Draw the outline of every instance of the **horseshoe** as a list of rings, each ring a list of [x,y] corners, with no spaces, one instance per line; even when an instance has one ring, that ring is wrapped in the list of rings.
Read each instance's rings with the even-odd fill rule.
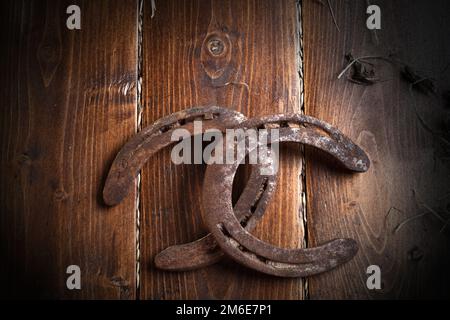
[[[223,251],[239,263],[261,272],[277,276],[290,277],[302,277],[317,274],[334,268],[350,260],[356,253],[358,249],[357,243],[352,239],[335,239],[315,248],[297,249],[287,249],[274,246],[260,240],[248,232],[235,216],[231,203],[231,195],[233,180],[237,169],[242,159],[238,159],[232,164],[212,164],[207,167],[204,180],[203,194],[204,220],[208,228]],[[332,155],[348,169],[359,172],[363,172],[368,170],[370,163],[366,153],[335,128],[324,122],[314,118],[297,114],[281,114],[256,118],[248,120],[237,127],[247,129],[252,128],[257,129],[267,127],[279,127],[279,137],[270,142],[297,142],[316,147]]]
[[[129,191],[138,172],[151,156],[163,148],[177,141],[171,141],[172,132],[176,129],[181,128],[187,129],[193,136],[193,120],[203,120],[202,126],[203,132],[210,128],[218,129],[224,132],[226,128],[231,128],[244,121],[246,117],[238,112],[218,107],[198,107],[181,111],[160,119],[152,125],[144,129],[125,144],[116,157],[108,174],[103,192],[103,197],[106,204],[113,205],[119,204]],[[155,258],[155,263],[158,268],[169,270],[189,270],[213,264],[222,258],[223,254],[210,233],[204,237],[187,245],[170,247],[158,254]],[[264,213],[276,185],[276,176],[270,176],[266,177],[259,175],[259,170],[253,170],[248,182],[235,207],[235,211],[239,221],[247,221],[247,229],[251,230]]]
[[[119,152],[112,164],[106,180],[103,192],[103,197],[105,204],[112,206],[116,205],[124,199],[133,186],[133,182],[139,171],[151,156],[166,146],[176,143],[176,141],[171,141],[172,132],[176,129],[182,128],[188,130],[193,136],[194,130],[193,122],[201,119],[203,132],[208,129],[217,129],[223,131],[228,128],[232,128],[247,119],[239,112],[224,108],[213,106],[211,107],[197,107],[177,112],[158,120],[152,125],[145,128],[128,141]]]
[[[188,125],[194,120],[199,119],[208,121],[218,119],[216,124],[211,123],[202,129],[213,128],[219,128],[224,129],[242,121],[245,117],[238,113],[217,107],[195,108],[179,112],[156,122],[153,126],[147,128],[128,142],[118,155],[112,166],[104,191],[105,203],[112,205],[121,201],[128,191],[126,181],[133,181],[133,177],[152,154],[167,145],[171,144],[170,137],[172,129],[179,127],[184,127],[192,133],[192,125]],[[217,247],[210,235],[193,243],[179,246],[179,250],[183,247],[200,251],[200,259],[196,260],[188,267],[192,268],[213,263],[223,255],[217,250],[209,250]],[[346,146],[351,147],[352,143],[329,125],[311,117],[294,115],[303,118],[299,121],[303,126],[308,125],[315,126]],[[331,153],[349,169],[357,171],[366,171],[369,163],[357,157],[352,160],[346,157],[344,149],[336,148],[334,154],[330,148]],[[256,221],[263,213],[273,187],[268,187],[262,191],[266,201],[260,201],[261,205],[257,207],[255,216],[243,214],[243,224],[249,229],[252,225],[251,221]],[[249,190],[259,190],[255,188],[250,188],[252,177],[258,177],[252,173],[248,186],[244,191],[235,209],[240,219],[239,204],[244,205],[243,212],[248,212],[248,201],[240,200],[245,198],[245,193],[250,194],[249,199],[254,198]],[[280,122],[282,126],[288,123],[281,118],[271,117],[258,119],[262,123],[272,123]],[[162,252],[160,257],[164,257],[164,252],[168,253],[165,258],[166,262],[171,260],[170,248],[176,249],[177,245],[169,248]],[[317,147],[327,149],[327,139],[323,141],[317,140]],[[215,253],[202,260],[201,248],[206,248],[206,253]],[[253,121],[246,121],[247,127],[251,124],[256,125],[257,123]],[[342,243],[339,249],[345,249],[346,243]],[[273,181],[268,183],[266,179],[267,186],[273,186]],[[358,147],[354,155],[358,155]],[[232,113],[231,117],[226,113]],[[157,141],[152,141],[155,137]],[[161,263],[162,268],[165,263]],[[365,155],[361,150],[363,157]],[[164,258],[159,260],[163,262]]]
[[[170,246],[156,255],[154,260],[155,264],[159,269],[175,271],[186,271],[208,266],[217,262],[223,258],[224,254],[210,232],[207,235],[195,241],[185,244]],[[239,223],[245,223],[246,230],[251,231],[263,215],[276,187],[277,180],[275,175],[269,176],[261,176],[258,169],[252,171],[248,181],[234,208],[234,212]]]

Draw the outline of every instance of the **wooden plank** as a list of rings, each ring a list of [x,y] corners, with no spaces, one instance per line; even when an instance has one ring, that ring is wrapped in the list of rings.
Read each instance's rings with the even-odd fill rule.
[[[448,234],[439,231],[444,225],[431,214],[413,220],[394,233],[395,228],[401,221],[427,211],[417,200],[417,195],[433,208],[441,212],[449,202],[449,172],[448,159],[444,161],[435,148],[440,143],[421,124],[414,110],[416,104],[418,114],[436,131],[446,112],[439,94],[427,96],[414,92],[411,97],[408,84],[401,78],[398,65],[391,65],[383,61],[372,61],[379,76],[384,81],[371,86],[356,85],[344,79],[337,80],[337,76],[346,64],[344,55],[349,52],[356,56],[395,54],[396,58],[423,72],[424,76],[435,78],[437,87],[448,90],[450,74],[444,67],[449,64],[450,46],[448,39],[450,24],[448,14],[450,7],[448,1],[376,1],[381,9],[382,29],[374,33],[366,28],[366,16],[367,1],[331,1],[340,31],[334,26],[328,7],[317,1],[304,1],[305,100],[306,113],[332,123],[359,143],[369,154],[373,165],[368,173],[353,175],[332,169],[313,152],[307,152],[308,237],[310,245],[314,245],[335,237],[345,236],[354,238],[361,244],[357,257],[344,266],[333,271],[310,279],[309,285],[311,299],[348,298],[413,298],[448,297],[450,287]],[[366,268],[373,264],[381,267],[382,290],[368,290],[366,286]]]
[[[129,299],[135,297],[135,196],[131,195],[121,206],[110,209],[102,205],[101,194],[104,177],[118,149],[136,131],[137,25],[137,4],[135,0],[115,1],[2,1],[1,38],[1,125],[0,205],[1,217],[0,263],[2,276],[1,295],[8,297],[59,298],[120,298]],[[66,9],[71,3],[81,7],[81,30],[67,30],[66,25]],[[66,287],[66,267],[77,264],[81,270],[81,290],[69,291]]]
[[[241,111],[248,116],[268,114],[289,111],[301,112],[302,83],[299,74],[299,38],[297,5],[295,0],[272,1],[171,1],[156,1],[156,10],[153,18],[151,12],[151,1],[145,1],[143,32],[143,126],[147,126],[162,116],[194,106],[218,105]],[[303,284],[301,279],[283,279],[272,277],[246,269],[230,261],[223,261],[213,266],[190,272],[166,272],[155,269],[153,259],[158,252],[171,245],[192,241],[205,234],[201,221],[201,190],[204,167],[200,165],[173,165],[170,160],[170,150],[165,150],[151,159],[142,172],[142,181],[140,197],[142,222],[140,232],[141,264],[140,283],[140,297],[144,299],[248,298],[281,299],[303,299]],[[302,184],[300,175],[302,160],[298,146],[289,146],[282,151],[279,187],[270,208],[255,233],[264,240],[284,247],[302,247],[304,234],[301,201]],[[216,62],[213,58],[202,60],[202,46],[204,39],[214,32],[218,32],[230,39],[231,55],[228,61]],[[215,66],[226,74],[216,81],[209,77],[208,71]]]

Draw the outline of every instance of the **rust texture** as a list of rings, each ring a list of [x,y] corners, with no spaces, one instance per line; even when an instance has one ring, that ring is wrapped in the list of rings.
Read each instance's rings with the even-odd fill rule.
[[[206,225],[224,252],[238,262],[248,267],[271,275],[287,277],[300,277],[312,275],[327,271],[351,259],[356,253],[358,249],[356,241],[352,239],[336,239],[316,247],[303,249],[286,249],[277,247],[259,240],[247,231],[242,223],[236,219],[231,203],[231,195],[234,176],[242,159],[238,159],[232,164],[213,164],[208,166],[205,175],[203,194],[204,218]],[[317,119],[297,114],[281,114],[251,119],[243,123],[238,127],[245,128],[279,128],[279,136],[268,141],[273,143],[282,142],[298,142],[318,148],[332,155],[348,169],[359,172],[364,172],[369,168],[370,162],[365,152],[338,130],[330,125]]]
[[[176,143],[170,139],[173,131],[178,128],[185,128],[193,135],[193,120],[202,120],[202,133],[208,129],[217,129],[223,131],[228,128],[232,128],[246,119],[241,113],[220,107],[197,107],[178,112],[158,120],[153,125],[146,128],[127,142],[117,155],[112,165],[105,184],[103,195],[105,203],[112,206],[120,203],[129,191],[138,172],[148,159],[157,152],[168,145]],[[160,269],[180,271],[194,269],[210,265],[220,260],[223,254],[210,233],[204,237],[188,244],[170,247],[158,254],[155,258],[155,265]],[[236,217],[240,220],[247,221],[247,228],[251,230],[264,213],[267,205],[275,188],[276,176],[259,176],[259,170],[253,170],[247,184],[235,206]]]
[[[190,243],[172,246],[159,253],[155,259],[155,265],[159,268],[167,270],[189,270],[210,265],[218,261],[226,254],[238,262],[248,267],[271,275],[287,277],[303,277],[327,271],[351,259],[357,253],[358,245],[354,239],[335,239],[316,247],[303,249],[292,249],[280,248],[264,242],[253,236],[250,232],[264,213],[276,186],[276,174],[263,176],[260,172],[264,166],[275,166],[273,161],[253,166],[249,180],[236,205],[232,206],[232,190],[234,177],[238,167],[245,157],[240,157],[230,164],[211,164],[207,166],[203,188],[204,220],[211,234]],[[245,129],[279,129],[276,136],[269,135],[268,143],[291,142],[302,143],[324,151],[332,156],[346,168],[356,172],[363,172],[368,170],[370,163],[365,152],[337,129],[319,119],[299,114],[280,114],[247,119],[238,112],[218,107],[198,107],[178,112],[159,120],[136,135],[121,150],[114,161],[108,175],[103,194],[106,204],[115,205],[124,198],[133,184],[134,179],[142,166],[154,153],[175,142],[171,140],[171,133],[178,128],[184,128],[193,135],[193,120],[203,120],[202,132],[208,129],[217,129],[223,132],[228,128]],[[255,150],[258,146],[249,146],[244,156]],[[228,145],[224,148],[236,147]]]
[[[170,246],[158,254],[155,258],[155,265],[161,269],[177,271],[189,270],[207,266],[218,262],[224,255],[211,233],[207,235],[195,241],[185,244]],[[260,175],[258,165],[252,171],[248,181],[234,208],[234,212],[239,223],[245,224],[246,230],[251,231],[255,226],[257,221],[264,215],[266,208],[269,203],[276,186],[276,176],[264,176]]]
[[[227,128],[232,128],[246,119],[240,112],[219,107],[213,106],[211,107],[197,107],[181,111],[160,119],[152,125],[145,128],[127,142],[117,155],[109,171],[103,192],[103,198],[106,204],[112,206],[121,202],[129,192],[139,171],[151,156],[163,148],[176,142],[171,140],[173,130],[180,128],[186,129],[193,134],[193,124],[195,120],[201,120],[203,131],[210,129],[224,130]]]

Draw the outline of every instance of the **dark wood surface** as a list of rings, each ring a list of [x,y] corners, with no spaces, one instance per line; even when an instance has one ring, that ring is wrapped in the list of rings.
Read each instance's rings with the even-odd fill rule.
[[[334,24],[325,1],[305,1],[303,7],[305,71],[305,107],[306,113],[332,123],[360,144],[369,155],[373,165],[368,173],[353,175],[332,169],[313,152],[307,152],[308,239],[310,244],[314,245],[335,237],[343,236],[356,238],[361,248],[355,259],[337,270],[309,279],[309,294],[312,299],[347,298],[397,298],[448,297],[450,291],[448,230],[441,231],[443,223],[421,205],[421,201],[442,215],[447,210],[448,218],[449,170],[448,155],[442,154],[442,141],[423,127],[414,109],[434,132],[442,128],[442,120],[448,112],[441,98],[441,91],[449,89],[450,35],[449,1],[375,1],[381,7],[382,29],[375,33],[365,28],[367,1],[331,1],[340,33]],[[434,77],[438,92],[428,96],[409,90],[409,84],[402,80],[399,70],[401,65],[371,60],[381,81],[371,86],[362,86],[350,82],[345,78],[337,81],[337,76],[347,63],[343,55],[350,52],[356,57],[389,55],[408,64],[424,77]],[[381,266],[382,290],[369,291],[366,287],[366,267],[373,264]],[[403,221],[422,213],[427,214],[405,224],[395,232],[396,227]]]
[[[88,1],[0,1],[0,40],[3,45],[0,51],[0,273],[4,278],[0,291],[1,297],[163,299],[338,299],[448,297],[450,292],[449,231],[438,217],[449,219],[450,179],[449,154],[439,131],[448,130],[443,121],[450,114],[440,94],[450,88],[449,1],[376,1],[382,11],[382,29],[374,32],[365,28],[367,1],[329,0],[340,30],[334,25],[327,1],[303,0],[301,14],[296,0],[246,2],[237,0],[157,1],[153,17],[151,0],[144,0],[142,63],[142,115],[138,115],[138,0],[114,1]],[[172,112],[195,106],[218,105],[238,110],[249,116],[291,111],[302,112],[302,52],[300,42],[300,20],[303,27],[305,86],[305,113],[323,119],[341,129],[365,149],[373,164],[365,174],[349,174],[321,154],[307,148],[305,165],[301,147],[293,145],[283,145],[278,190],[264,218],[253,233],[266,241],[284,247],[314,246],[336,237],[353,237],[361,247],[354,260],[326,274],[303,279],[281,279],[254,272],[226,259],[209,268],[179,273],[156,270],[152,260],[157,253],[168,246],[194,240],[206,233],[201,220],[201,191],[205,165],[173,165],[168,149],[153,157],[142,170],[140,192],[133,192],[119,205],[109,209],[102,204],[101,192],[107,171],[118,150],[137,130]],[[370,61],[381,81],[366,87],[336,77],[346,64],[345,53],[355,56],[389,56],[398,62]],[[409,87],[399,73],[405,62],[426,78],[433,78],[437,93],[424,95]],[[227,58],[214,58],[206,53],[205,39],[215,33],[227,39]],[[66,28],[66,7],[72,3],[81,6],[82,30],[71,31]],[[81,266],[82,290],[66,290],[66,267],[73,264]],[[381,266],[382,290],[367,290],[367,266]],[[245,174],[240,174],[236,190],[242,189]],[[141,210],[137,228],[137,201]],[[305,190],[307,209],[302,203]],[[137,235],[140,254],[137,261]]]
[[[131,299],[135,297],[135,194],[118,206],[109,210],[102,204],[101,191],[106,171],[120,147],[136,131],[137,19],[137,2],[133,0],[121,1],[1,1],[2,16],[0,32],[2,45],[1,54],[0,93],[1,97],[0,210],[1,295],[9,297],[72,298],[116,298]],[[66,7],[77,3],[81,9],[81,30],[70,31],[66,27]],[[77,264],[81,269],[81,290],[68,291],[66,287],[66,267]]]
[[[242,1],[157,1],[155,16],[151,18],[151,1],[145,1],[143,39],[143,126],[150,124],[157,119],[170,113],[194,106],[218,105],[238,110],[249,116],[291,111],[300,112],[301,82],[299,75],[299,55],[298,18],[295,0],[246,2]],[[223,299],[257,298],[262,299],[302,299],[304,295],[303,279],[283,279],[267,276],[242,267],[231,261],[223,261],[213,266],[195,271],[179,273],[162,272],[154,268],[153,259],[158,252],[170,245],[192,241],[205,234],[201,221],[201,191],[204,169],[203,165],[187,165],[175,166],[170,159],[170,150],[165,150],[151,159],[142,171],[142,181],[140,197],[141,208],[140,249],[140,298],[145,299]],[[285,247],[302,247],[304,233],[301,200],[302,185],[300,175],[302,158],[299,146],[288,146],[283,150],[278,191],[256,234],[266,241]],[[213,33],[218,33],[224,38],[228,38],[229,59],[219,59],[208,56],[203,42]]]

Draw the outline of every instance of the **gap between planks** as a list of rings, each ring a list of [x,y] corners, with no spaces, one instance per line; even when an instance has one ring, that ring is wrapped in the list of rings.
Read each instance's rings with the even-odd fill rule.
[[[145,0],[138,0],[137,43],[138,43],[137,64],[138,75],[137,82],[137,94],[136,111],[137,115],[136,128],[136,132],[142,131],[142,115],[143,111],[142,98],[143,60],[143,34],[144,12],[143,8]],[[297,31],[298,41],[296,45],[298,46],[297,55],[297,64],[300,83],[300,113],[305,114],[304,97],[304,72],[303,49],[302,4],[302,0],[297,0],[297,20]],[[299,182],[302,186],[300,195],[301,199],[301,206],[299,214],[303,223],[303,247],[307,247],[308,243],[307,210],[306,177],[306,167],[305,150],[302,146],[301,164],[301,171],[299,175]],[[140,212],[141,170],[139,171],[137,178],[136,191],[136,273],[136,299],[140,300],[140,221],[141,217]],[[303,296],[304,299],[309,299],[309,295],[308,278],[302,278]],[[152,18],[155,12],[153,0],[152,1]]]
[[[138,0],[137,5],[138,14],[137,17],[137,48],[138,46],[137,55],[137,89],[136,112],[137,116],[136,125],[136,132],[142,131],[142,113],[143,109],[142,104],[142,78],[143,56],[142,48],[143,34],[143,10],[144,0]],[[140,215],[140,202],[141,180],[141,172],[140,170],[137,177],[136,190],[136,241],[136,290],[136,299],[140,300]]]
[[[300,112],[305,115],[304,94],[304,71],[303,48],[303,25],[302,4],[302,0],[298,0],[296,5],[297,11],[297,44],[298,48],[297,53],[297,63],[300,88]],[[306,166],[305,149],[302,145],[301,162],[301,171],[299,177],[299,182],[301,185],[301,194],[299,195],[301,198],[301,208],[299,213],[303,223],[303,248],[308,248],[308,237],[307,214],[307,198],[306,175]],[[304,301],[309,299],[309,293],[308,278],[302,278],[303,297]]]

